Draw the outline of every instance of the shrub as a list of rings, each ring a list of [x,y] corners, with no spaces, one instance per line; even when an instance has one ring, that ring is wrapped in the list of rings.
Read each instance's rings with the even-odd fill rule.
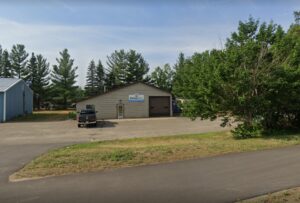
[[[68,117],[69,119],[76,120],[77,114],[76,112],[69,112]]]
[[[253,137],[257,137],[261,135],[262,131],[262,125],[261,127],[260,123],[255,123],[249,124],[241,123],[243,124],[238,124],[238,125],[235,129],[231,131],[233,135],[234,138],[239,139],[244,139]]]

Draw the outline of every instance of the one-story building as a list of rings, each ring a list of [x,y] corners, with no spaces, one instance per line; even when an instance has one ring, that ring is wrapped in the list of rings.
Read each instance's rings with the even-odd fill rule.
[[[13,118],[26,114],[31,114],[33,110],[33,93],[32,91],[26,84],[23,80],[14,78],[0,78],[0,122],[4,122]]]
[[[172,116],[172,95],[168,92],[151,85],[146,84],[144,83],[138,82],[114,89],[97,96],[78,102],[76,106],[78,112],[84,109],[92,108],[96,110],[97,119],[134,118],[142,118],[160,116]]]

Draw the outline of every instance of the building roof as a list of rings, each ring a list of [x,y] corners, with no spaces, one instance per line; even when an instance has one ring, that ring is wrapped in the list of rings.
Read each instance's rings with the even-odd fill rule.
[[[21,81],[21,79],[15,78],[0,78],[0,92],[6,92],[9,88],[13,86],[20,81]]]
[[[132,83],[124,85],[119,86],[112,89],[106,92],[93,96],[92,96],[88,98],[83,99],[77,102],[78,103],[100,96],[113,92],[118,90],[123,89],[130,86],[138,84],[142,84],[156,89],[166,93],[171,94],[171,93],[163,89],[162,89],[150,84],[142,82],[135,82],[133,83]]]

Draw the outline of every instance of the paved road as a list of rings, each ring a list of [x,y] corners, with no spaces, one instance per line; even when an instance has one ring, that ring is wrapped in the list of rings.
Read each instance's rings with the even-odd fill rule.
[[[126,202],[130,203],[139,202],[203,202],[207,203],[212,202],[233,202],[234,200],[246,198],[299,185],[300,181],[299,168],[300,170],[300,146],[257,152],[234,154],[216,157],[185,161],[167,164],[129,168],[97,173],[92,173],[50,178],[38,180],[2,185],[0,189],[0,202],[108,202]]]
[[[300,185],[300,146],[257,152],[233,154],[215,157],[149,166],[136,167],[96,173],[90,173],[42,179],[38,180],[13,183],[8,183],[7,178],[11,173],[34,157],[52,148],[83,140],[74,140],[75,136],[67,135],[59,142],[47,134],[46,140],[40,139],[32,144],[24,139],[24,145],[17,139],[13,145],[14,138],[10,139],[2,134],[2,125],[1,129],[0,156],[0,202],[79,202],[181,202],[232,202],[238,199],[242,199],[270,192]],[[88,135],[82,134],[86,140],[90,139]]]

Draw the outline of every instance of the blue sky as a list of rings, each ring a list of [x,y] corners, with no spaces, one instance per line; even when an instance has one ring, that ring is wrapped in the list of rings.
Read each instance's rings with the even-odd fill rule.
[[[287,29],[293,21],[293,10],[300,10],[300,0],[223,0],[198,1],[194,0],[167,0],[163,1],[155,0],[150,1],[124,0],[98,1],[88,0],[84,1],[77,0],[73,1],[69,0],[10,0],[8,4],[0,0],[0,43],[3,48],[10,49],[13,44],[20,43],[24,44],[28,52],[40,53],[47,57],[51,64],[55,64],[55,59],[63,48],[68,48],[78,67],[78,83],[84,86],[87,66],[91,59],[101,59],[104,64],[108,55],[117,49],[134,49],[142,53],[152,69],[159,65],[167,63],[174,64],[180,51],[187,55],[213,48],[221,48],[226,39],[237,27],[239,20],[246,20],[250,15],[263,21],[273,21]]]

